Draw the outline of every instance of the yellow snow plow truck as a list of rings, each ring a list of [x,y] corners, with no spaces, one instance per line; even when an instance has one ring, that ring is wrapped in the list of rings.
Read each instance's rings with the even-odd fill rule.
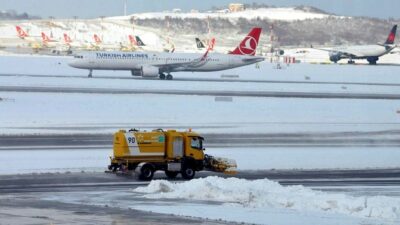
[[[174,130],[169,130],[165,131],[161,129],[154,130],[149,132],[132,129],[127,132],[123,129],[114,134],[113,147],[114,156],[110,158],[112,163],[108,166],[109,172],[118,173],[128,173],[135,172],[141,180],[152,180],[155,171],[163,170],[168,178],[174,178],[180,173],[184,179],[192,179],[197,171],[207,170],[217,172],[232,174],[236,174],[236,162],[232,160],[210,156],[204,153],[203,142],[205,139],[198,134],[190,130],[181,132]]]

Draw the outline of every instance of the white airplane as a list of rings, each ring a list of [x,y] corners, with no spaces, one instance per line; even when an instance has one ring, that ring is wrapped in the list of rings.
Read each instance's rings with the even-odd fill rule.
[[[209,53],[211,45],[204,54],[192,53],[168,53],[146,52],[129,53],[123,52],[89,52],[76,55],[74,60],[69,63],[69,65],[76,68],[89,70],[89,77],[92,77],[92,70],[130,70],[133,76],[152,77],[158,77],[161,79],[173,80],[172,72],[188,71],[193,72],[205,72],[225,70],[252,64],[263,61],[264,57],[255,56],[258,43],[261,32],[261,28],[253,28],[250,32],[234,50],[228,54],[213,53]]]
[[[371,65],[375,65],[379,59],[379,57],[389,53],[391,51],[397,46],[394,43],[395,38],[397,29],[397,25],[394,25],[385,43],[381,44],[369,45],[351,46],[334,48],[330,50],[324,49],[320,49],[325,51],[329,51],[329,57],[332,62],[337,63],[339,60],[347,58],[349,64],[354,64],[354,59],[366,59]]]

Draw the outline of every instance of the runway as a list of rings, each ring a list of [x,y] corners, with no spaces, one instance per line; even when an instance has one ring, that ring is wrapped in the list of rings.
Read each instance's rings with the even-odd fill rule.
[[[202,135],[205,139],[206,143],[206,147],[239,147],[243,146],[272,147],[321,147],[325,146],[336,147],[357,146],[374,147],[383,146],[400,147],[400,141],[398,137],[400,130],[389,130],[387,131],[355,132],[344,132],[314,133],[275,133],[269,134],[255,133],[245,134],[223,133],[214,134],[210,133],[203,133]],[[6,135],[0,136],[0,150],[27,150],[66,149],[79,149],[83,148],[88,149],[104,149],[112,147],[112,134],[83,134],[47,135],[44,134],[40,135]],[[178,129],[187,129],[185,128],[175,127]]]
[[[370,99],[393,100],[400,100],[400,94],[368,93],[344,93],[322,92],[303,92],[267,91],[217,91],[195,90],[180,90],[142,89],[110,88],[85,88],[63,87],[41,87],[19,86],[0,86],[0,92],[16,92],[51,93],[69,93],[92,94],[151,94],[174,95],[187,95],[210,96],[220,96],[243,97],[263,97],[286,98],[295,98],[342,99]]]
[[[236,175],[227,175],[210,172],[201,172],[196,175],[196,178],[211,176],[229,177],[233,177],[250,180],[265,179],[265,178],[276,181],[283,185],[302,185],[314,189],[327,191],[344,192],[354,191],[357,187],[369,192],[369,195],[374,195],[378,190],[380,195],[396,196],[400,196],[400,169],[368,169],[364,170],[283,170],[249,171],[241,171]],[[95,189],[97,191],[108,191],[124,189],[147,185],[150,182],[138,181],[135,175],[119,175],[103,173],[68,173],[64,174],[50,173],[43,174],[9,175],[4,175],[0,176],[0,193],[19,193],[42,192],[55,192],[88,191]],[[154,179],[166,179],[162,172],[157,172]],[[186,182],[178,177],[176,182]]]
[[[315,81],[309,80],[299,81],[277,80],[267,80],[247,79],[239,78],[241,79],[233,78],[203,78],[200,76],[196,77],[176,77],[171,81],[165,81],[168,82],[178,81],[197,82],[213,82],[244,83],[255,83],[288,84],[308,84],[312,85],[316,84],[335,85],[354,85],[377,86],[389,86],[400,87],[400,83],[394,83],[372,82],[345,82]],[[83,79],[89,79],[122,80],[158,80],[158,78],[147,78],[131,76],[103,76],[105,75],[89,78],[87,76],[69,75],[53,75],[31,74],[0,74],[0,76],[9,77],[41,77],[60,78]]]

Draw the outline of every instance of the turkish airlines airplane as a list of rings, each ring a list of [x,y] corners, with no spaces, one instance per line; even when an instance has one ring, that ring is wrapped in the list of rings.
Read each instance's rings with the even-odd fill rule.
[[[32,36],[30,35],[19,26],[17,25],[16,27],[17,35],[19,38],[24,40],[27,41],[30,47],[35,50],[42,49],[43,47],[42,43],[40,41],[38,36]]]
[[[48,48],[54,48],[59,46],[60,44],[58,40],[51,39],[51,38],[47,36],[44,32],[41,32],[42,40],[43,47],[44,46]]]
[[[131,53],[121,52],[89,52],[76,55],[74,60],[69,63],[69,65],[76,68],[89,70],[89,77],[92,77],[92,70],[130,70],[133,76],[152,77],[158,77],[161,79],[173,80],[172,72],[188,71],[193,72],[205,72],[226,70],[252,64],[263,61],[264,57],[255,56],[258,43],[261,32],[261,28],[253,28],[250,32],[233,51],[228,54],[214,53],[209,53],[211,45],[204,54],[192,53],[168,53],[146,52],[135,52]]]
[[[375,65],[379,59],[379,57],[389,53],[397,46],[394,43],[397,29],[397,25],[394,25],[385,43],[381,44],[369,45],[349,46],[343,47],[338,47],[331,50],[323,49],[320,50],[329,51],[329,57],[332,62],[337,63],[339,60],[347,58],[349,64],[354,64],[354,59],[366,59],[371,65]]]

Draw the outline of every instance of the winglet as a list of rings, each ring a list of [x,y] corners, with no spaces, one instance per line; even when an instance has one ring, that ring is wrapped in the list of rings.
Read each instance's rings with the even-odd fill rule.
[[[250,32],[235,49],[231,52],[228,54],[243,55],[255,55],[259,40],[259,39],[262,29],[263,28],[255,27]]]
[[[396,33],[397,29],[397,25],[394,25],[391,31],[388,36],[387,41],[386,39],[385,45],[390,45],[394,44]]]
[[[212,51],[214,48],[216,40],[215,38],[212,38],[209,43],[209,44],[208,48]]]

